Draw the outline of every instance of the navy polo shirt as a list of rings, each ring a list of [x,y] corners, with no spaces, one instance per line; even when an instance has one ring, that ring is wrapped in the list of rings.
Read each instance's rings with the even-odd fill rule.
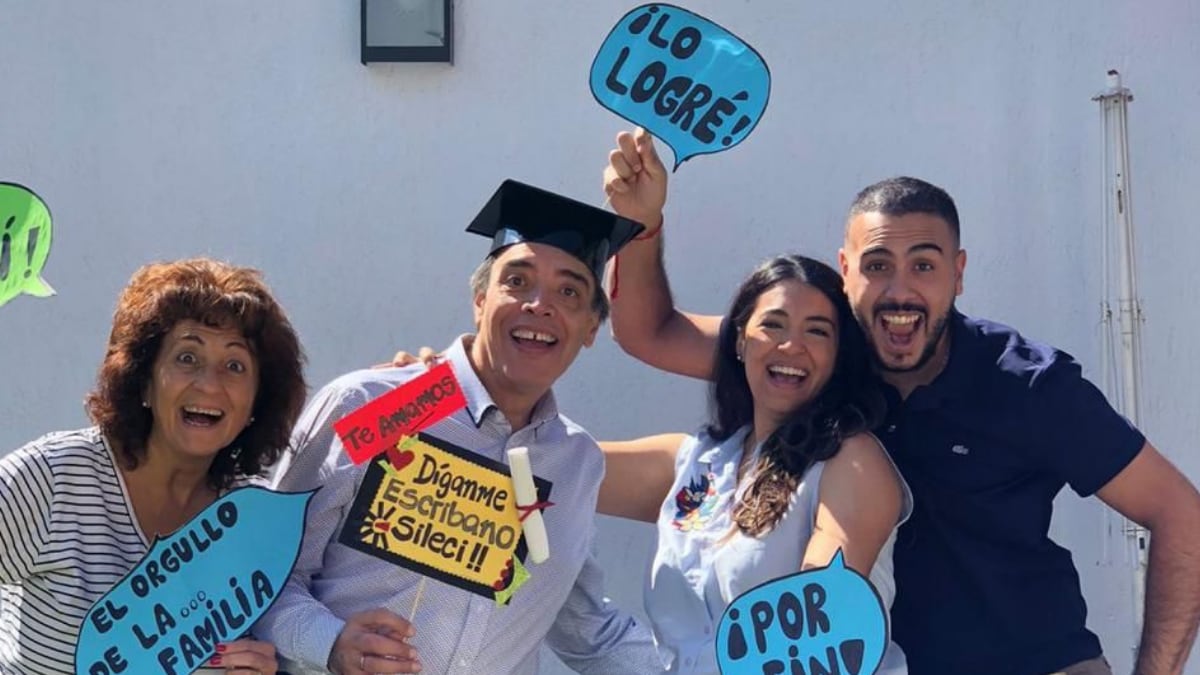
[[[894,551],[897,594],[892,612],[894,638],[905,651],[913,675],[1042,675],[1102,654],[1098,638],[1085,628],[1086,608],[1070,553],[1048,538],[1053,499],[1066,484],[1085,498],[1101,488],[1131,461],[1145,443],[1144,436],[1111,407],[1102,393],[1082,376],[1081,369],[1069,354],[1025,338],[1007,326],[954,313],[950,319],[951,350],[946,369],[929,385],[914,390],[905,402],[888,386],[890,413],[879,434],[911,487],[915,501],[912,518],[900,529]]]

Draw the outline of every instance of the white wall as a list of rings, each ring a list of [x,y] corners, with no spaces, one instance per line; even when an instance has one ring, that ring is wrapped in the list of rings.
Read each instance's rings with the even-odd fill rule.
[[[101,358],[115,296],[137,265],[152,260],[206,253],[263,268],[291,314],[311,357],[309,376],[314,387],[343,371],[386,359],[397,347],[440,346],[470,326],[465,280],[487,243],[461,230],[501,179],[510,175],[600,203],[599,173],[620,119],[596,105],[586,88],[591,59],[613,23],[636,3],[458,0],[455,64],[361,65],[358,61],[358,2],[323,0],[256,2],[0,0],[0,179],[30,184],[49,202],[57,235],[44,276],[60,293],[49,301],[21,297],[0,309],[0,448],[11,449],[44,432],[86,424],[80,404]],[[759,258],[790,248],[834,259],[844,210],[859,187],[904,172],[944,185],[958,201],[970,258],[961,308],[1015,324],[1074,353],[1095,373],[1099,363],[1099,119],[1091,96],[1103,87],[1105,70],[1118,67],[1133,92],[1131,139],[1141,281],[1146,313],[1146,425],[1154,441],[1193,478],[1200,478],[1196,334],[1200,321],[1190,294],[1200,283],[1200,266],[1190,263],[1200,241],[1190,208],[1200,181],[1200,4],[1186,1],[1083,0],[1007,3],[954,0],[825,2],[697,0],[685,4],[743,36],[765,56],[774,77],[767,115],[747,141],[727,154],[694,158],[673,175],[668,264],[681,305],[719,313],[737,282]],[[604,438],[691,427],[702,419],[702,387],[650,371],[604,340],[582,358],[559,389],[566,411]],[[1066,492],[1061,499],[1054,530],[1075,552],[1097,629],[1117,670],[1128,672],[1131,643],[1128,562],[1099,505]],[[651,546],[649,529],[601,518],[601,545],[616,599],[640,611],[641,572]]]

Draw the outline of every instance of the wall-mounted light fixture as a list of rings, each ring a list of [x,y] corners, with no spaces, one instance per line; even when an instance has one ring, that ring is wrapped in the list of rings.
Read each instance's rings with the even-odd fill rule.
[[[370,62],[452,62],[452,0],[361,0],[361,60],[364,65]]]

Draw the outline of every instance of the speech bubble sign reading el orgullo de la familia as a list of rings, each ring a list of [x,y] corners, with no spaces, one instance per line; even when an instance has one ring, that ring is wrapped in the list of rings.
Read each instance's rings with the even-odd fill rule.
[[[675,156],[674,169],[693,156],[723,151],[737,145],[749,135],[765,112],[770,92],[770,72],[763,58],[751,46],[726,29],[690,11],[663,2],[639,6],[622,17],[603,42],[593,62],[590,74],[590,87],[594,97],[604,107],[651,132],[672,148]]]
[[[215,653],[216,644],[237,639],[267,611],[290,575],[299,552],[308,503],[313,493],[278,493],[258,487],[243,487],[227,493],[169,537],[156,539],[145,557],[126,577],[97,601],[85,616],[76,650],[76,675],[182,675],[200,669]]]
[[[883,604],[873,585],[854,569],[845,566],[843,554],[840,549],[827,567],[809,570],[761,584],[738,597],[726,609],[719,624],[716,644],[718,665],[723,675],[868,675],[875,672],[882,660],[887,643],[887,617]]]
[[[48,297],[56,294],[54,289],[40,276],[49,254],[52,238],[52,225],[50,212],[44,201],[30,189],[18,184],[0,182],[0,307],[22,293],[37,297]]]

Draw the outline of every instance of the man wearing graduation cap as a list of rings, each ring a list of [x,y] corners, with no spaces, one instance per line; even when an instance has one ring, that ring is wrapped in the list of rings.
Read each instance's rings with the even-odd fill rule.
[[[333,427],[334,422],[426,371],[425,365],[356,371],[335,379],[311,399],[293,435],[292,450],[277,467],[271,487],[286,491],[318,490],[311,500],[301,552],[292,575],[269,613],[256,625],[255,634],[273,643],[291,673],[498,673],[535,673],[542,640],[570,667],[581,673],[639,673],[662,672],[648,630],[609,605],[603,596],[602,575],[592,554],[595,502],[603,471],[603,455],[588,433],[558,412],[551,388],[584,346],[591,346],[609,309],[600,281],[606,260],[644,229],[639,223],[510,179],[504,182],[467,230],[493,239],[488,256],[471,277],[476,333],[461,336],[444,352],[468,405],[422,431],[502,464],[510,448],[526,448],[534,475],[551,483],[550,506],[541,511],[551,554],[546,561],[528,565],[530,577],[506,605],[409,570],[338,543],[368,465],[351,463]]]

